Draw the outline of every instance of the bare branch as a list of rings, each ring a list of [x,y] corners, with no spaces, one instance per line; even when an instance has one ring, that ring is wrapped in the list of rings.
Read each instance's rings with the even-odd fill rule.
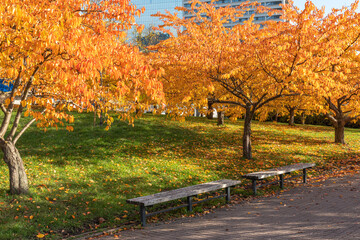
[[[328,113],[326,113],[326,117],[330,119],[329,120],[333,123],[331,124],[336,125],[338,121],[335,119],[335,117]]]
[[[34,117],[32,120],[27,123],[15,137],[13,140],[14,145],[16,145],[16,143],[18,140],[23,134],[36,120]],[[47,110],[45,109],[40,113],[42,114]]]
[[[239,85],[232,87],[227,83],[223,80],[217,77],[209,77],[213,80],[219,83],[228,91],[236,97],[241,99],[245,102],[249,102],[252,103],[250,98],[244,93]],[[233,83],[234,85],[234,79],[232,76]]]
[[[20,104],[15,117],[13,125],[9,134],[6,139],[8,140],[12,140],[12,139],[15,134],[18,127],[19,122],[21,118],[21,117],[24,107]],[[40,66],[38,65],[34,70],[32,74],[29,79],[29,80],[26,84],[22,94],[21,101],[22,102],[26,100],[28,96],[34,77],[38,70],[39,70]],[[50,57],[51,53],[50,55],[47,55],[46,58]],[[45,57],[45,52],[44,55]]]
[[[339,110],[332,102],[329,96],[328,98],[324,97],[324,98],[328,104],[330,109],[331,110],[335,112],[337,114],[335,115],[340,115],[340,111]]]
[[[11,120],[12,113],[14,108],[14,103],[11,100],[9,106],[7,107],[6,111],[0,130],[0,137],[3,138],[6,132]],[[15,93],[17,89],[20,84],[21,80],[22,67],[20,67],[18,75],[16,79],[12,90],[10,96],[10,100],[15,96]]]
[[[3,104],[0,104],[0,107],[4,114],[6,114],[6,110],[7,110]]]

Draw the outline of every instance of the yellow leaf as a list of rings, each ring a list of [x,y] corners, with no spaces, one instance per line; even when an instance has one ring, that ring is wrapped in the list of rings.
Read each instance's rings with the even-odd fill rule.
[[[43,234],[39,233],[37,236],[37,238],[44,238],[46,236]]]

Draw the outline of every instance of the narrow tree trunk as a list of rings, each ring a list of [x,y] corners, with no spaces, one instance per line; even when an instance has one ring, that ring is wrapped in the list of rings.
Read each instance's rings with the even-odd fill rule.
[[[290,108],[289,111],[289,116],[290,114],[289,119],[289,125],[291,126],[295,126],[295,121],[294,123],[295,115],[295,108]]]
[[[278,122],[278,117],[279,113],[277,109],[276,111],[275,118],[275,122]]]
[[[1,146],[4,156],[4,160],[7,165],[8,165],[10,177],[10,193],[13,194],[27,194],[29,190],[28,182],[26,174],[24,165],[21,157],[20,154],[15,146],[12,142],[6,142]]]
[[[246,159],[252,159],[251,142],[251,122],[253,113],[252,112],[250,107],[247,107],[246,110],[244,125],[243,140],[243,157]]]
[[[345,125],[345,121],[341,120],[339,120],[338,120],[336,125],[335,123],[335,143],[345,144],[344,135]]]
[[[96,107],[94,111],[93,122],[93,127],[97,126],[96,125],[97,116]]]
[[[100,122],[99,120],[100,124],[99,122],[100,126],[102,126],[104,122],[103,116],[103,112],[101,109],[100,114]]]
[[[201,117],[201,115],[200,111],[196,108],[194,110],[194,116],[197,117]]]
[[[302,112],[301,115],[301,121],[302,125],[305,125],[306,117],[306,116],[305,112]]]
[[[218,120],[217,125],[219,126],[224,124],[224,112],[220,111],[222,112],[218,112]]]

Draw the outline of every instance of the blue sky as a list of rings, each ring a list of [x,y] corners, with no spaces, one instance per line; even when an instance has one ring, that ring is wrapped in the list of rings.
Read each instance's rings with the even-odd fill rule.
[[[325,7],[327,13],[331,11],[332,8],[340,8],[345,5],[345,6],[349,6],[350,4],[354,2],[354,0],[312,0],[313,3],[318,7],[326,6]],[[304,7],[306,0],[294,0],[294,4],[300,8],[302,9]]]

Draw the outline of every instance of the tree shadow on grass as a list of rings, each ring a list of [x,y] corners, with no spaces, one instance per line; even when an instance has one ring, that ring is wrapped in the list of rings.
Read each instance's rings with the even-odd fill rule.
[[[93,128],[89,125],[78,126],[72,133],[62,129],[57,131],[53,129],[49,129],[46,133],[39,132],[38,129],[32,128],[27,131],[19,142],[19,149],[23,157],[32,156],[39,158],[52,159],[54,164],[61,165],[67,164],[68,162],[85,164],[95,164],[107,161],[110,156],[132,157],[147,157],[152,154],[152,148],[167,146],[182,146],[189,149],[189,143],[194,142],[200,142],[204,136],[198,134],[194,131],[179,127],[164,125],[159,121],[139,120],[134,127],[124,123],[119,123],[112,127],[108,132],[99,127]]]
[[[255,144],[259,143],[260,144],[271,144],[269,145],[276,144],[293,144],[295,143],[303,145],[314,145],[327,144],[331,144],[332,142],[331,140],[325,139],[317,139],[313,137],[309,136],[299,135],[286,135],[286,139],[284,139],[284,134],[276,133],[269,131],[255,130],[253,136],[253,143]]]

